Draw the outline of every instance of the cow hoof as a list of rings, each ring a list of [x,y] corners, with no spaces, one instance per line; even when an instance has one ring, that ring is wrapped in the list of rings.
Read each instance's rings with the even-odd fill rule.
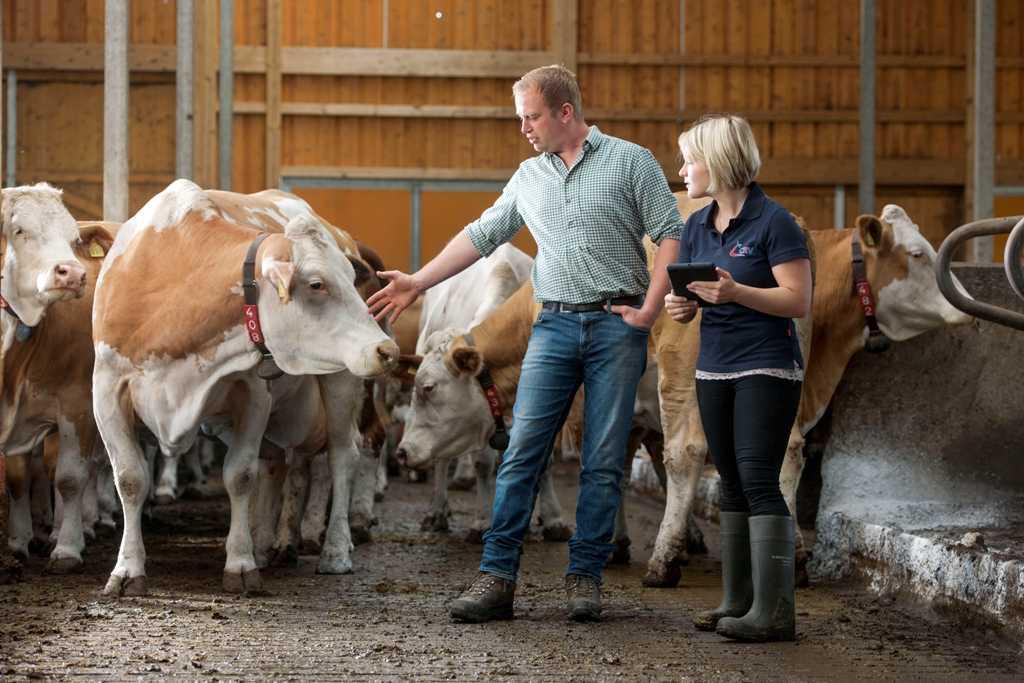
[[[649,567],[647,572],[643,578],[642,583],[645,587],[656,588],[673,588],[677,586],[681,579],[681,570],[678,564],[673,564],[662,568],[654,569]]]
[[[618,565],[623,565],[628,566],[630,562],[630,549],[631,541],[628,537],[615,541],[615,548],[609,560],[609,564]]]
[[[142,575],[135,577],[124,577],[112,574],[102,592],[102,595],[109,598],[128,597],[138,597],[147,595],[146,576]]]
[[[19,548],[12,551],[14,557],[18,562],[23,563],[27,563],[29,560],[29,550],[26,548]]]
[[[422,521],[420,526],[421,531],[440,532],[447,532],[450,530],[447,511],[444,512],[431,514],[426,516]]]
[[[486,530],[484,529],[470,528],[466,533],[464,539],[466,543],[474,545],[483,545],[483,536]]]
[[[298,565],[299,557],[299,553],[295,546],[290,544],[283,548],[274,548],[271,553],[270,564],[275,567],[293,567]]]
[[[374,500],[375,502],[379,502],[383,501],[384,497],[384,493],[381,491],[376,491],[374,494]]]
[[[61,558],[50,558],[44,571],[48,574],[64,575],[74,573],[81,572],[83,568],[83,562],[80,558],[72,557],[65,557]]]
[[[44,539],[37,537],[33,537],[28,544],[28,550],[32,555],[41,556],[45,556],[49,554],[51,547],[51,545],[48,538],[44,540]]]
[[[224,572],[223,577],[223,587],[225,592],[233,594],[259,595],[264,593],[262,578],[258,569],[253,569],[244,571],[240,573]]]
[[[113,519],[103,520],[97,523],[96,528],[97,537],[102,538],[109,538],[115,535],[117,530],[117,526]]]
[[[358,546],[363,544],[372,542],[372,535],[369,528],[364,525],[360,525],[356,526],[350,526],[350,533],[353,544]]]
[[[317,574],[332,574],[332,575],[352,573],[353,567],[351,559],[347,557],[322,555],[319,561],[317,569]]]
[[[306,539],[304,538],[301,543],[300,552],[304,555],[319,555],[322,550],[322,543],[317,539]]]
[[[265,568],[269,566],[270,558],[269,554],[267,553],[256,551],[254,549],[254,561],[257,569],[261,569]]]
[[[172,493],[161,492],[154,495],[154,505],[158,506],[162,506],[169,505],[175,502],[176,498]]]
[[[542,537],[545,542],[564,542],[569,540],[572,535],[572,531],[570,527],[564,523],[560,522],[545,525],[542,529]]]

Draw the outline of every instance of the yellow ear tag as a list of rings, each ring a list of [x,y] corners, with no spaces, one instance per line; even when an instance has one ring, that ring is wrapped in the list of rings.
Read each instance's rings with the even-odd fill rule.
[[[96,241],[94,240],[90,242],[89,249],[89,256],[96,258],[102,258],[105,254],[103,247]]]
[[[288,292],[285,287],[283,282],[278,281],[276,284],[278,294],[281,301],[286,302],[288,301]]]

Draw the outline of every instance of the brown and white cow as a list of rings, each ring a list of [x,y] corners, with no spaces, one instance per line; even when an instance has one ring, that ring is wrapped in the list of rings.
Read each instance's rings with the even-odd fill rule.
[[[972,320],[948,304],[937,288],[932,272],[936,252],[901,207],[887,204],[879,217],[862,215],[853,229],[811,231],[816,261],[816,277],[812,309],[813,327],[799,412],[779,480],[785,499],[795,517],[795,495],[804,464],[803,437],[822,416],[851,357],[866,345],[865,314],[853,286],[852,244],[855,234],[862,245],[867,277],[876,298],[876,315],[882,333],[899,342],[944,325],[964,324]],[[708,450],[696,405],[694,372],[699,340],[699,320],[681,326],[663,314],[652,329],[661,373],[659,390],[665,439],[664,458],[668,484],[666,510],[644,580],[647,586],[672,586],[678,583],[681,565],[686,561],[685,522],[691,509]],[[699,208],[677,195],[684,216]],[[807,553],[798,537],[797,565],[806,563]]]
[[[231,439],[223,477],[231,502],[231,524],[226,543],[224,586],[230,593],[258,590],[262,584],[253,554],[248,503],[257,482],[257,457],[264,437],[274,443],[301,444],[318,436],[326,440],[335,474],[335,504],[320,567],[331,572],[352,570],[347,515],[353,461],[358,458],[354,434],[363,378],[389,371],[398,358],[398,349],[373,320],[354,285],[357,272],[339,245],[339,237],[297,197],[271,192],[249,196],[205,191],[181,178],[152,199],[122,227],[100,273],[93,314],[96,361],[93,382],[97,423],[111,460],[124,512],[124,531],[117,562],[104,591],[111,595],[145,593],[145,552],[141,530],[141,511],[148,484],[134,426],[138,418],[152,431],[164,452],[180,454],[193,445],[200,422],[225,416],[229,420]],[[256,253],[255,283],[259,290],[258,314],[266,346],[285,375],[269,384],[258,373],[262,355],[249,339],[243,314],[242,265],[251,244],[264,232],[270,232]]]
[[[94,449],[97,441],[91,401],[92,350],[90,324],[93,288],[103,255],[112,243],[114,225],[94,223],[77,225],[64,206],[59,191],[45,184],[3,190],[3,277],[0,289],[4,302],[0,317],[3,346],[0,373],[0,453],[23,460],[11,468],[8,484],[11,490],[9,547],[17,554],[25,557],[34,534],[29,500],[30,468],[26,461],[50,433],[60,434],[54,479],[60,502],[55,544],[48,566],[49,571],[64,572],[81,567],[84,544],[83,499],[89,484],[95,486]],[[38,476],[42,483],[48,487],[46,476]],[[42,502],[49,513],[49,498]]]

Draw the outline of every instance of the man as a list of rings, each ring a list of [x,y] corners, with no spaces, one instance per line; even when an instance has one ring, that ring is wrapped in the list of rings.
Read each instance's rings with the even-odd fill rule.
[[[532,276],[536,299],[543,304],[523,362],[509,444],[497,477],[491,529],[485,534],[480,574],[472,586],[450,605],[450,615],[457,621],[479,622],[512,618],[516,578],[523,539],[529,524],[541,472],[579,386],[585,385],[584,436],[575,533],[569,542],[570,560],[565,580],[570,618],[581,622],[601,618],[601,574],[611,550],[624,458],[638,381],[645,369],[648,333],[670,288],[665,265],[676,260],[682,222],[662,170],[648,149],[604,134],[584,121],[578,83],[573,73],[560,65],[532,70],[512,86],[522,134],[540,155],[523,161],[494,205],[458,234],[439,255],[412,276],[396,271],[380,273],[390,284],[367,301],[375,316],[395,318],[426,289],[457,273],[513,237],[526,223],[539,247]],[[660,245],[652,282],[648,275],[642,239],[645,232]]]

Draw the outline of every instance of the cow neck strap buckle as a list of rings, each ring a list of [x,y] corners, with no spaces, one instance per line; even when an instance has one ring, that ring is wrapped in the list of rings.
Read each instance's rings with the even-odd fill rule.
[[[501,398],[488,367],[484,364],[477,376],[477,381],[482,389],[495,425],[495,431],[489,439],[488,446],[499,452],[503,452],[507,449],[510,442],[509,434],[505,424]],[[465,333],[464,338],[468,346],[475,346],[471,333]]]
[[[858,234],[854,230],[852,241],[853,288],[863,311],[869,334],[865,349],[875,354],[889,349],[890,341],[880,329],[876,316],[876,305],[870,284],[867,278],[863,253]]]
[[[265,337],[261,328],[258,311],[259,291],[259,286],[255,276],[255,261],[259,246],[270,234],[262,233],[253,240],[249,247],[243,264],[242,275],[242,283],[244,299],[244,319],[246,332],[249,339],[261,354],[261,362],[257,369],[257,375],[262,379],[269,381],[281,377],[284,373],[275,363],[272,354],[265,343]]]

